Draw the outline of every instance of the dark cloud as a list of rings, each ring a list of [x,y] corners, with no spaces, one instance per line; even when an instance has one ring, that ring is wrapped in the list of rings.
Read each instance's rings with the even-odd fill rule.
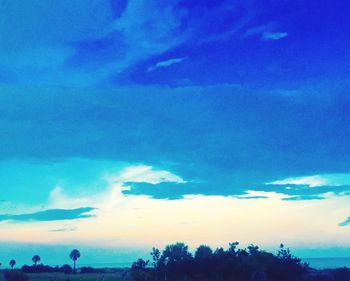
[[[277,191],[293,195],[316,195],[325,191],[334,191],[343,188],[331,187],[313,189],[302,187],[286,190],[279,186],[265,186],[264,183],[290,177],[326,173],[349,172],[350,134],[350,109],[344,105],[350,102],[349,98],[339,90],[322,89],[326,95],[300,93],[290,96],[278,93],[246,89],[230,85],[171,88],[159,87],[130,87],[92,91],[61,89],[51,90],[28,88],[5,88],[2,92],[0,127],[4,135],[0,140],[0,159],[32,159],[48,161],[70,157],[116,160],[128,163],[144,163],[173,172],[190,183],[170,189],[153,186],[138,187],[133,192],[163,197],[175,198],[187,194],[207,194],[238,195],[247,190]]]
[[[81,219],[94,217],[94,215],[88,213],[94,210],[94,208],[88,207],[81,207],[83,208],[69,209],[50,209],[48,210],[25,214],[0,214],[0,221],[18,221],[22,222],[33,221],[49,221],[70,220]]]
[[[288,201],[293,201],[310,200],[321,200],[325,199],[325,197],[316,195],[301,195],[297,196],[294,196],[286,198],[281,199],[283,200]]]
[[[339,222],[339,226],[343,226],[342,227],[350,225],[350,217],[347,218],[347,219],[340,223]]]

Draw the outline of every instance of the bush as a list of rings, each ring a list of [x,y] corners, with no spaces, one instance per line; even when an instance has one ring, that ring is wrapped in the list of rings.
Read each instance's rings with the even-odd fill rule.
[[[66,274],[71,274],[73,271],[72,267],[70,265],[66,264],[64,265],[60,268],[60,272],[62,272]]]
[[[3,273],[6,281],[28,281],[28,276],[21,270],[5,270]]]
[[[95,272],[94,268],[90,267],[82,267],[80,271],[80,273],[94,273]]]

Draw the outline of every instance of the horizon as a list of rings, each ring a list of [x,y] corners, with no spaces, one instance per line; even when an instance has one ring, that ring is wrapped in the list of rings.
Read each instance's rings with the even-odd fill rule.
[[[56,245],[46,245],[11,244],[7,245],[0,245],[2,250],[0,254],[1,268],[4,269],[10,268],[8,262],[13,258],[16,262],[15,268],[20,268],[24,265],[33,265],[32,257],[37,253],[40,257],[40,264],[52,266],[61,266],[66,264],[71,265],[72,261],[69,257],[69,253],[74,247],[74,245],[59,245],[58,249]],[[85,267],[100,268],[121,268],[130,267],[137,259],[141,258],[146,261],[151,259],[151,249],[129,248],[103,248],[82,246],[84,247],[78,247],[81,255],[77,263],[77,268]],[[312,267],[320,269],[335,266],[339,267],[350,266],[350,256],[348,255],[350,248],[346,249],[333,248],[315,249],[306,248],[295,251],[290,249],[292,254],[306,262]],[[263,251],[277,254],[279,247],[278,246],[271,248],[266,248],[258,247]],[[197,247],[193,247],[188,250],[193,254]],[[239,248],[246,249],[248,245],[238,245]],[[228,245],[222,245],[223,249],[228,249]],[[19,247],[22,251],[16,251]],[[41,255],[41,253],[46,253],[46,255]],[[164,249],[160,248],[161,252]]]
[[[193,249],[201,244],[226,247],[229,242],[240,241],[243,247],[252,243],[274,252],[282,242],[299,257],[350,257],[350,86],[348,61],[350,44],[349,3],[333,3],[327,0],[269,2],[220,0],[184,1],[91,0],[87,5],[84,0],[67,1],[20,1],[4,0],[0,8],[0,113],[0,260],[3,264],[12,251],[19,261],[25,261],[30,250],[40,250],[39,255],[53,261],[69,257],[62,254],[69,247],[82,249],[82,263],[91,264],[100,260],[144,257],[153,246],[161,247],[181,240]],[[57,251],[57,257],[50,255],[54,247]]]

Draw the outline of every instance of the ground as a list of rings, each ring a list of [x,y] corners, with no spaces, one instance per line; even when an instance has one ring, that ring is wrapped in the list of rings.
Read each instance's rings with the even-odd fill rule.
[[[120,281],[122,280],[121,273],[104,273],[84,274],[68,275],[61,273],[42,273],[38,274],[27,274],[29,278],[29,281],[68,281],[66,280],[75,281]],[[1,273],[0,274],[0,281],[4,281],[4,279]]]

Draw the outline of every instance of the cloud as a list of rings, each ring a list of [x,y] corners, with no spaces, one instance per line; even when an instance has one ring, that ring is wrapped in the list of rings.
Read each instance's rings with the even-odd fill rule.
[[[268,41],[272,40],[273,41],[279,40],[287,37],[288,35],[288,33],[286,32],[271,32],[265,31],[267,32],[263,32],[261,38],[263,40]]]
[[[350,174],[336,173],[334,174],[325,174],[302,177],[287,178],[282,180],[277,180],[266,184],[279,185],[306,185],[312,188],[314,187],[329,186],[335,186],[350,185]]]
[[[151,65],[148,69],[148,71],[152,71],[158,68],[162,68],[171,66],[171,65],[180,63],[186,58],[184,57],[180,58],[172,58],[167,60],[161,61],[152,66]]]
[[[152,0],[150,1],[144,1],[130,0],[121,16],[115,20],[106,34],[107,37],[119,39],[117,41],[122,47],[118,46],[122,51],[114,58],[114,62],[103,65],[103,71],[115,73],[119,73],[132,66],[139,61],[147,59],[152,56],[160,54],[180,44],[185,41],[186,35],[181,28],[181,13],[176,13],[174,6],[176,1],[162,2]]]
[[[265,24],[253,27],[249,29],[244,33],[243,37],[247,37],[259,35],[261,40],[268,41],[272,40],[273,41],[282,39],[288,36],[288,32],[278,32],[270,31],[276,28],[276,24],[272,22],[270,22]]]
[[[53,229],[49,231],[51,232],[69,232],[76,231],[77,229],[77,227],[71,227],[69,228],[63,228]]]
[[[326,242],[333,245],[347,241],[348,233],[340,232],[336,223],[341,218],[348,212],[348,204],[349,196],[343,197],[330,196],[328,200],[312,200],[307,202],[300,200],[294,202],[281,200],[285,195],[273,192],[250,192],[249,196],[257,196],[248,200],[227,196],[188,195],[181,199],[169,201],[162,199],[156,199],[145,196],[132,196],[120,194],[121,186],[117,184],[113,184],[104,188],[105,196],[97,196],[98,200],[97,204],[102,207],[96,210],[96,217],[91,220],[82,220],[78,222],[75,231],[62,231],[67,226],[60,226],[59,221],[49,225],[43,223],[34,228],[26,224],[7,224],[2,233],[2,237],[14,237],[13,241],[23,242],[48,241],[52,243],[63,243],[79,245],[97,245],[101,247],[120,246],[160,246],[175,240],[184,240],[193,247],[205,242],[214,246],[220,241],[223,245],[231,241],[233,235],[244,244],[254,241],[265,246],[278,246],[274,243],[282,240],[293,246],[306,241],[314,245],[321,245]],[[315,215],[322,216],[323,220],[315,220]],[[225,231],[216,231],[225,224]],[[258,234],[251,230],[256,228],[260,229]],[[51,229],[56,229],[61,231],[48,231],[47,226]],[[281,230],[276,232],[276,227]],[[334,213],[335,207],[338,211]]]
[[[0,214],[0,221],[17,221],[21,222],[36,221],[52,221],[69,220],[82,219],[94,217],[94,215],[88,213],[96,209],[89,207],[81,207],[83,208],[71,209],[53,209],[41,211],[33,213],[23,214]]]
[[[263,92],[233,85],[217,85],[168,88],[158,86],[138,87],[118,87],[114,89],[93,90],[26,87],[1,87],[1,101],[0,108],[2,115],[0,126],[4,133],[0,141],[0,173],[2,180],[1,189],[9,200],[17,199],[29,204],[31,199],[26,194],[28,182],[44,191],[34,197],[43,202],[54,187],[62,187],[72,198],[71,186],[76,186],[86,200],[86,190],[97,191],[97,187],[91,187],[91,182],[97,181],[99,171],[108,171],[115,176],[114,172],[132,166],[137,167],[130,170],[146,182],[154,182],[148,186],[139,179],[133,185],[132,192],[166,198],[178,198],[184,194],[239,195],[250,189],[283,192],[290,195],[316,194],[332,191],[339,193],[349,191],[350,187],[340,186],[350,182],[345,176],[350,163],[348,158],[350,130],[345,117],[346,111],[337,100],[342,99],[348,103],[348,97],[334,91],[332,97],[305,95],[301,92],[297,99],[274,92]],[[87,201],[75,202],[64,208],[76,208],[82,206],[94,206]],[[56,193],[57,202],[62,202],[50,207],[61,208],[67,198]],[[22,191],[15,195],[10,191],[13,186]],[[168,181],[157,184],[163,175]],[[159,171],[170,171],[171,175],[159,173]],[[187,183],[177,184],[169,181],[181,182],[181,179]],[[249,109],[254,107],[254,115]],[[124,182],[132,179],[124,177]],[[19,170],[22,177],[16,176]],[[282,190],[289,186],[291,190]],[[21,159],[14,162],[10,159]]]
[[[327,200],[283,200],[287,195],[281,192],[248,190],[237,196],[227,196],[217,195],[223,191],[215,191],[219,187],[210,183],[204,189],[200,182],[183,182],[182,178],[172,171],[145,165],[128,165],[130,166],[116,168],[113,173],[109,168],[106,173],[98,173],[104,180],[104,184],[94,183],[98,185],[97,192],[80,194],[72,186],[67,190],[75,196],[67,196],[62,188],[56,188],[51,194],[47,206],[61,204],[70,205],[85,201],[95,208],[59,209],[48,208],[46,211],[25,213],[18,215],[2,215],[1,220],[7,226],[3,228],[2,237],[11,237],[15,241],[29,242],[48,241],[52,243],[83,245],[98,245],[103,248],[112,245],[138,246],[155,246],[153,241],[157,241],[157,246],[166,244],[174,240],[183,240],[194,246],[203,242],[213,245],[219,240],[226,244],[234,236],[244,243],[256,241],[263,245],[274,245],[275,241],[282,241],[297,243],[302,242],[294,237],[302,237],[303,242],[309,241],[318,245],[325,241],[346,241],[347,234],[337,231],[339,226],[334,223],[346,215],[349,211],[348,206],[349,195],[339,196],[332,194],[326,195]],[[125,193],[125,185],[147,185],[151,189],[160,190],[168,185],[173,191],[180,190],[177,194],[188,194],[173,200],[165,200],[163,195],[159,199],[148,196],[149,192],[141,194]],[[38,221],[46,222],[34,225],[26,223],[16,224],[7,221],[27,222]],[[326,229],[318,239],[313,238],[314,233],[318,233],[321,229]],[[197,192],[192,192],[187,186],[198,184]],[[225,223],[225,231],[217,233],[217,229]],[[257,237],[252,228],[258,228],[262,230]],[[325,219],[321,221],[314,221],[315,214]],[[73,225],[69,225],[63,220],[72,220]],[[211,186],[212,195],[208,195],[208,186]],[[281,228],[279,232],[274,231],[277,227]],[[205,237],[198,235],[206,232]],[[79,220],[76,218],[92,218]]]
[[[290,184],[297,185],[307,185],[310,187],[314,187],[323,186],[327,185],[327,181],[324,177],[316,175],[316,176],[299,177],[293,178],[286,178],[288,179],[274,181],[267,184],[282,185],[286,185]]]
[[[247,190],[244,194],[236,196],[232,196],[235,198],[240,199],[265,199],[270,198],[266,195],[268,195],[268,193],[260,191],[261,192],[252,190]]]
[[[274,27],[275,24],[273,23],[268,23],[263,25],[255,26],[250,28],[244,33],[243,37],[248,37],[258,35],[260,35]]]
[[[318,195],[301,195],[297,196],[292,196],[281,199],[284,200],[289,201],[306,200],[321,200],[326,199],[325,197]]]
[[[113,177],[113,181],[123,183],[142,183],[157,184],[165,182],[178,183],[185,183],[185,181],[180,177],[168,171],[162,170],[157,170],[150,166],[140,165],[138,166],[134,166],[128,167],[122,170],[117,176]]]
[[[62,208],[62,206],[65,208],[75,208],[75,211],[77,207],[80,206],[85,205],[89,205],[91,201],[91,199],[86,197],[78,196],[68,196],[64,191],[62,187],[58,186],[57,186],[52,189],[52,190],[49,195],[48,206],[50,206],[50,208]]]
[[[177,0],[162,2],[153,0],[147,1],[129,0],[111,4],[108,0],[97,1],[93,0],[87,5],[83,0],[71,1],[64,0],[59,2],[38,0],[29,5],[25,2],[15,5],[12,1],[6,0],[0,8],[0,13],[4,15],[0,24],[0,33],[5,35],[0,38],[0,69],[2,74],[0,79],[7,82],[27,85],[89,87],[104,84],[110,84],[112,80],[123,80],[123,73],[136,68],[138,64],[154,58],[183,45],[199,45],[232,37],[238,30],[244,26],[250,17],[245,15],[250,9],[241,3],[232,4],[224,2],[213,5],[190,5]],[[180,57],[149,67],[149,71],[162,67],[166,67],[179,62]],[[212,21],[217,23],[218,28],[213,28]]]
[[[339,222],[339,226],[344,227],[350,225],[350,217],[347,218],[347,219],[340,223]]]

